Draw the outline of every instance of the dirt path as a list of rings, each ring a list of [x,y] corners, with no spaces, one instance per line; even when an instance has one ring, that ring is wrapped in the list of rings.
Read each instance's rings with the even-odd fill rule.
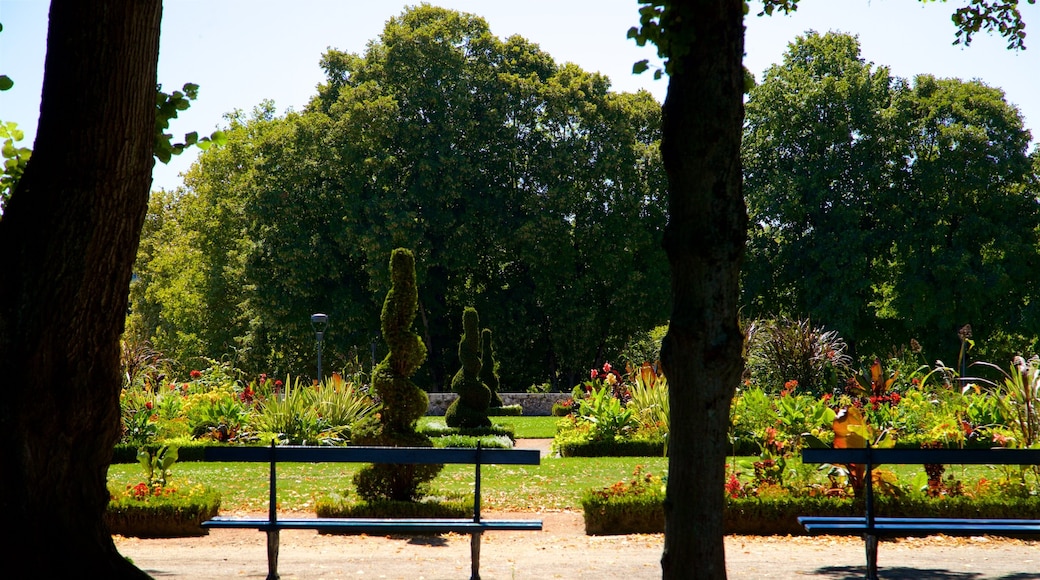
[[[538,517],[544,521],[542,532],[491,532],[484,535],[481,553],[481,575],[484,580],[634,580],[660,578],[661,534],[586,537],[580,512],[551,512],[539,514],[486,514],[490,517]],[[286,531],[282,532],[280,570],[282,579],[338,579],[455,580],[469,578],[469,537],[452,534],[441,537],[381,537],[324,535],[311,531]],[[991,580],[1040,580],[1040,542],[982,538],[966,539],[937,537],[881,543],[879,555],[882,579]],[[213,530],[208,536],[176,539],[115,538],[119,551],[157,579],[181,579],[265,578],[267,573],[265,536],[261,532],[238,530]],[[859,538],[730,536],[725,539],[729,580],[818,578],[833,580],[860,579],[864,573],[864,546]]]

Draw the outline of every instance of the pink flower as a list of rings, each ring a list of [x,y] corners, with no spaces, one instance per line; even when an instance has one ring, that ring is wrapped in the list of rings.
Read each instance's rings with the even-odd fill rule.
[[[591,369],[590,373],[590,377],[595,380],[598,376],[598,371],[595,369]]]
[[[608,363],[604,363],[603,368],[604,372],[608,373],[612,370],[612,366]]]

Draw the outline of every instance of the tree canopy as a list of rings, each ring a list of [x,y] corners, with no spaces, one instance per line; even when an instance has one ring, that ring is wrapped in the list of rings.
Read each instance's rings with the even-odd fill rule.
[[[389,250],[404,246],[415,251],[419,293],[419,330],[431,353],[419,382],[431,389],[445,388],[454,370],[461,311],[472,304],[498,338],[501,383],[521,391],[534,382],[558,381],[569,387],[590,367],[621,350],[638,333],[665,322],[668,310],[667,265],[660,245],[665,221],[663,176],[658,152],[660,105],[647,93],[612,93],[606,77],[559,63],[522,37],[496,38],[480,17],[422,5],[391,19],[362,56],[329,49],[321,61],[327,77],[305,111],[277,117],[269,105],[229,116],[226,147],[206,151],[187,176],[184,189],[152,204],[154,219],[169,225],[144,237],[134,307],[143,319],[135,326],[159,348],[182,359],[194,353],[216,358],[234,350],[246,361],[269,372],[301,372],[300,364],[310,358],[309,312],[328,312],[327,352],[330,360],[343,362],[353,347],[366,351],[378,328],[378,297],[384,293]]]
[[[1030,137],[1017,110],[1005,100],[1001,91],[981,83],[921,75],[910,81],[891,76],[887,68],[863,61],[857,39],[848,34],[811,32],[793,41],[782,63],[770,68],[749,95],[743,144],[745,191],[750,219],[748,259],[742,279],[747,316],[779,315],[809,318],[838,331],[865,356],[915,338],[934,347],[957,348],[957,329],[971,322],[978,340],[1034,333],[1034,293],[1028,281],[1038,245],[1038,190],[1028,150]]]

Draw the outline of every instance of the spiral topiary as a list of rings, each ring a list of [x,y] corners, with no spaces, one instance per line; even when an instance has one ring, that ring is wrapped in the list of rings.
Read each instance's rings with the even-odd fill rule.
[[[498,391],[500,384],[500,380],[497,371],[497,363],[494,357],[494,353],[492,343],[492,333],[490,329],[485,328],[482,332],[481,337],[481,364],[480,379],[488,388],[491,394],[489,407],[503,407],[503,402]]]
[[[458,396],[446,410],[445,421],[449,427],[464,428],[490,427],[492,423],[488,417],[488,409],[492,393],[480,378],[481,371],[479,318],[475,308],[467,307],[463,314],[463,334],[459,344],[459,356],[462,366],[452,379],[451,388]]]
[[[372,370],[372,389],[381,402],[381,409],[376,418],[355,426],[352,439],[355,444],[400,447],[432,447],[432,441],[426,436],[416,431],[416,423],[425,413],[428,407],[428,396],[409,379],[425,361],[427,350],[421,339],[412,329],[418,303],[413,253],[405,249],[399,248],[392,251],[390,262],[391,287],[385,299],[381,315],[381,330],[389,351],[385,358]],[[379,464],[366,466],[355,475],[354,482],[359,496],[368,501],[387,500],[414,501],[422,497],[421,486],[436,477],[443,465],[395,465]]]

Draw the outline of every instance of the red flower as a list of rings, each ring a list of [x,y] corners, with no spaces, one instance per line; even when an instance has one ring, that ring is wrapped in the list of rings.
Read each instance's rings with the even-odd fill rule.
[[[598,371],[595,369],[591,369],[590,374],[590,378],[592,379],[596,379],[598,376]]]
[[[190,377],[193,379],[197,379],[201,377],[202,375],[201,371],[197,370],[192,370],[190,373]]]
[[[731,498],[737,498],[740,490],[741,489],[741,485],[736,475],[735,474],[731,474],[729,479],[725,485],[725,489],[729,494]]]
[[[145,404],[146,409],[150,410],[153,408],[153,404],[151,401],[147,401]]]
[[[608,363],[604,363],[603,367],[603,371],[609,374],[612,369],[612,366]]]

